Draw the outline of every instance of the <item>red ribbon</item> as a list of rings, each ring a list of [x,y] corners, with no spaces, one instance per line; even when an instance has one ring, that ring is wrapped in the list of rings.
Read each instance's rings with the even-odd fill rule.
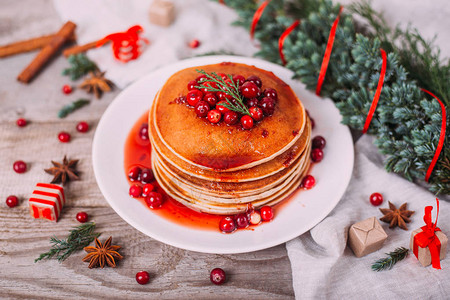
[[[440,134],[439,142],[434,155],[431,163],[426,173],[425,179],[428,183],[430,177],[437,162],[441,151],[444,145],[445,136],[446,130],[446,119],[447,119],[445,106],[444,105],[439,98],[429,91],[422,88],[421,90],[426,93],[427,93],[436,99],[439,103],[441,107],[442,119],[441,129]]]
[[[382,49],[379,50],[381,50],[382,60],[382,67],[380,73],[380,75],[377,87],[371,106],[367,117],[365,121],[364,127],[362,133],[366,133],[369,127],[370,123],[372,119],[377,106],[378,102],[380,96],[384,81],[385,75],[386,70],[387,60],[386,52]]]
[[[334,42],[336,32],[338,24],[340,19],[340,15],[342,11],[343,7],[341,6],[338,13],[337,17],[334,22],[332,26],[330,31],[326,48],[322,63],[316,88],[316,95],[320,95],[321,90],[323,82],[324,81],[329,62]]]
[[[431,212],[433,208],[432,206],[425,207],[425,213],[424,218],[425,226],[421,227],[422,231],[414,236],[413,248],[413,252],[417,258],[418,256],[418,247],[424,248],[428,247],[430,251],[431,256],[431,260],[433,268],[437,269],[441,269],[440,262],[440,251],[441,245],[440,241],[434,232],[441,230],[436,226],[439,212],[439,201],[436,197],[437,206],[437,210],[435,223],[432,223],[432,219]]]
[[[252,41],[254,38],[254,33],[258,22],[262,15],[264,10],[268,4],[269,4],[270,0],[267,0],[262,3],[254,13],[251,25],[250,34]]]
[[[279,54],[283,64],[284,66],[286,63],[286,61],[283,52],[283,48],[284,42],[287,37],[300,23],[300,21],[298,20],[296,20],[284,31],[280,37],[278,42],[279,50]]]

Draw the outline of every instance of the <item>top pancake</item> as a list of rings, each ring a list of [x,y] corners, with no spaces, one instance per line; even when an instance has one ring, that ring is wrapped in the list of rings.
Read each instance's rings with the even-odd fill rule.
[[[270,160],[289,149],[297,140],[303,131],[306,123],[305,111],[301,103],[288,85],[272,73],[252,66],[234,63],[224,63],[212,65],[200,66],[179,71],[170,77],[166,82],[155,99],[153,121],[159,138],[170,151],[185,161],[198,167],[213,170],[217,172],[226,172],[249,168]],[[276,89],[278,94],[278,101],[273,115],[265,118],[250,130],[242,129],[240,124],[233,126],[226,125],[223,121],[218,124],[212,124],[206,120],[196,116],[194,109],[183,104],[178,104],[174,100],[180,96],[188,94],[187,83],[200,75],[195,69],[202,69],[209,73],[240,74],[247,78],[251,75],[255,75],[261,78],[263,85],[261,89],[270,88]],[[267,136],[263,135],[264,131],[270,132]]]

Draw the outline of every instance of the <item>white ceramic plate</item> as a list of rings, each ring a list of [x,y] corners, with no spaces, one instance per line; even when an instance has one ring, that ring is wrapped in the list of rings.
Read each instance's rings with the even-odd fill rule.
[[[290,240],[309,230],[327,216],[337,204],[343,195],[350,180],[353,168],[354,154],[352,139],[349,129],[340,123],[341,116],[331,100],[321,98],[306,90],[300,82],[291,79],[293,72],[278,65],[254,58],[230,56],[207,56],[184,60],[154,71],[121,92],[104,113],[98,125],[93,142],[93,164],[96,180],[105,198],[114,210],[128,223],[145,234],[164,243],[177,247],[194,251],[220,254],[250,252],[275,246]],[[312,174],[316,179],[316,186],[312,189],[294,194],[282,209],[278,210],[274,220],[256,227],[254,231],[248,230],[239,230],[231,234],[222,234],[218,231],[198,230],[173,223],[153,213],[138,201],[131,201],[128,192],[129,187],[124,170],[124,144],[130,130],[140,116],[149,109],[154,97],[158,90],[172,74],[182,69],[189,67],[223,62],[228,61],[248,64],[271,71],[290,85],[309,111],[316,124],[312,136],[321,135],[327,140],[323,161],[313,166]]]

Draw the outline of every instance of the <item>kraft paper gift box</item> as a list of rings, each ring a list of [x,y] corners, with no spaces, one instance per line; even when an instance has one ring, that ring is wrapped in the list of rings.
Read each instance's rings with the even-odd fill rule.
[[[350,247],[354,253],[357,257],[361,257],[380,249],[387,238],[387,234],[382,227],[376,217],[372,217],[370,218],[359,222],[352,225],[349,230],[348,243]]]
[[[415,230],[411,233],[410,248],[421,264],[425,267],[432,264],[431,254],[428,246],[423,248],[415,244],[415,236],[423,231],[421,228]],[[439,249],[439,260],[443,260],[446,256],[448,240],[447,236],[441,231],[437,231],[434,233],[440,244]]]
[[[175,10],[174,5],[171,1],[159,0],[154,0],[151,5],[150,7],[150,11],[149,15],[151,23],[162,26],[168,26],[173,22],[175,15]]]

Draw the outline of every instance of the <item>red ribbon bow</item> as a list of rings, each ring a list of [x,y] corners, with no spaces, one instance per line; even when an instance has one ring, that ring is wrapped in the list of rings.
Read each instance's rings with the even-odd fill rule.
[[[432,220],[431,212],[433,208],[432,206],[425,207],[425,213],[424,218],[425,226],[421,227],[422,231],[414,236],[413,252],[417,258],[418,256],[418,247],[424,248],[428,247],[430,251],[431,256],[431,260],[433,268],[437,269],[441,269],[440,262],[440,251],[441,245],[440,241],[434,232],[441,230],[436,226],[439,212],[439,201],[436,197],[437,205],[437,209],[436,220],[433,224]]]

